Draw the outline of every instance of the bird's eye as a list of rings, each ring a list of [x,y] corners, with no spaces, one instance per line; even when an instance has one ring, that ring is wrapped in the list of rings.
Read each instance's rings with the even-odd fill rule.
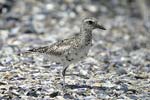
[[[92,21],[88,21],[88,24],[93,24],[95,22]]]

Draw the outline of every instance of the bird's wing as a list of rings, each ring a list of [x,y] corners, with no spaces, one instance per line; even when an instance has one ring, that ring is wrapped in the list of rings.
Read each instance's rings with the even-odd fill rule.
[[[68,51],[71,47],[71,46],[68,42],[68,44],[62,41],[58,42],[53,44],[54,45],[49,46],[46,52],[46,53],[51,55],[58,56],[64,55],[66,51]]]
[[[71,39],[66,39],[61,41],[51,44],[53,45],[47,46],[36,48],[31,49],[24,53],[30,53],[35,52],[40,53],[44,53],[49,55],[58,56],[64,55],[66,51],[67,51],[73,46],[70,41],[73,39],[69,40]]]
[[[65,39],[61,41],[51,44],[53,45],[41,47],[31,49],[26,51],[26,52],[20,54],[29,54],[34,52],[37,53],[43,53],[48,55],[57,56],[62,56],[66,54],[68,52],[69,52],[76,47],[76,43],[73,42],[77,42],[77,39],[73,37],[74,38]]]
[[[36,53],[45,53],[47,51],[48,47],[49,46],[45,46],[43,47],[33,48],[26,51],[21,52],[17,53],[18,56],[31,54],[31,53],[35,52]]]
[[[67,54],[71,52],[72,52],[72,50],[78,49],[79,45],[78,47],[79,40],[75,37],[71,37],[73,38],[65,39],[63,40],[55,43],[48,47],[47,52],[45,53],[56,56],[61,56],[62,54],[62,56]]]

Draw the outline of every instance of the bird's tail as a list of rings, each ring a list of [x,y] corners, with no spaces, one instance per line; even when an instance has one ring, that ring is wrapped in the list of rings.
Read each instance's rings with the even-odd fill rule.
[[[45,47],[41,47],[37,48],[33,48],[28,50],[24,52],[19,52],[17,55],[19,56],[31,54],[36,53],[43,53],[49,48]]]

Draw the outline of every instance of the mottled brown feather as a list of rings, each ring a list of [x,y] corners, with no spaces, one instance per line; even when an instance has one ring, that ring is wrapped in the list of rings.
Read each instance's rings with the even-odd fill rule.
[[[28,50],[28,54],[29,52],[33,53],[31,52],[43,53],[55,56],[60,56],[66,54],[65,52],[70,52],[68,51],[72,49],[69,48],[75,49],[79,48],[80,41],[81,41],[79,37],[79,35],[76,35],[75,37],[67,39],[65,39],[56,43],[51,44],[53,45],[41,47],[37,48],[35,48]]]

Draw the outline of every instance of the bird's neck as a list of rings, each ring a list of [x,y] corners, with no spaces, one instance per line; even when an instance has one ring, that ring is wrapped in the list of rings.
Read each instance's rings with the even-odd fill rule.
[[[81,37],[83,43],[89,45],[87,44],[91,43],[92,39],[92,29],[90,29],[82,27],[81,32],[80,31],[81,35],[80,33]]]

